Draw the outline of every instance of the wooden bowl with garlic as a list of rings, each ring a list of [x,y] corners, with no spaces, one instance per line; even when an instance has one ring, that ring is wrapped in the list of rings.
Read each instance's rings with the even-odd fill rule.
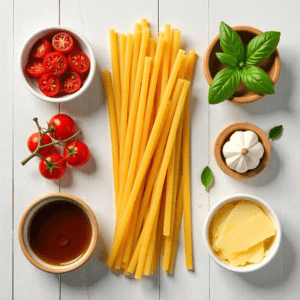
[[[253,177],[261,172],[267,165],[270,159],[271,153],[271,146],[267,135],[258,127],[250,123],[243,122],[239,122],[231,125],[226,128],[220,133],[215,142],[214,151],[215,158],[220,168],[228,175],[237,179],[245,179]]]

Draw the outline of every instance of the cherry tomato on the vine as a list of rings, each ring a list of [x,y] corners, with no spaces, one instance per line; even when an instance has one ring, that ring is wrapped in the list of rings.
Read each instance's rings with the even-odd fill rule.
[[[68,63],[66,58],[62,53],[58,52],[52,52],[48,54],[47,54],[44,59],[43,62],[44,67],[46,72],[48,72],[51,74],[56,75],[60,75],[65,72],[68,66]]]
[[[51,52],[52,48],[50,43],[47,39],[43,39],[43,40],[38,41],[33,48],[32,53],[33,57],[40,59],[43,59],[47,54]]]
[[[34,152],[37,148],[39,139],[39,133],[37,132],[35,133],[34,133],[28,138],[27,145],[30,152]],[[38,153],[39,155],[44,156],[55,149],[56,148],[52,145],[47,147],[46,147],[39,150]],[[41,146],[48,144],[49,144],[53,141],[52,140],[48,134],[45,135],[44,134],[41,140]]]
[[[65,53],[70,51],[73,49],[74,45],[73,38],[68,33],[64,32],[60,32],[60,33],[55,34],[52,39],[52,44],[55,50]]]
[[[68,143],[67,143],[65,148],[63,152],[63,156],[64,156],[67,163],[75,167],[81,166],[85,164],[89,160],[90,156],[90,152],[89,149],[86,144],[80,141],[72,141]]]
[[[76,127],[75,123],[73,119],[67,115],[63,114],[57,114],[50,119],[49,124],[49,128],[53,128],[51,129],[54,131],[49,134],[56,140],[64,140],[69,138],[73,135],[74,135]]]
[[[66,170],[66,163],[63,157],[60,155],[56,153],[53,153],[49,154],[44,157],[48,162],[48,163],[43,159],[42,158],[39,164],[39,170],[42,176],[48,179],[52,180],[56,180],[60,178],[65,174]]]

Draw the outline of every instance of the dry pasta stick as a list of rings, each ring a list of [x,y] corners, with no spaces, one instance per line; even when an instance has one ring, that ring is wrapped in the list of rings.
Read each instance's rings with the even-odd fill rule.
[[[112,152],[113,162],[114,186],[115,198],[115,203],[116,209],[117,211],[118,203],[118,199],[119,177],[119,158],[118,139],[117,126],[115,110],[114,104],[112,84],[111,75],[109,71],[104,69],[103,73],[104,79],[104,84],[105,88],[109,114],[110,127],[111,137]]]
[[[141,24],[143,28],[148,28],[148,25],[147,18],[141,18]]]
[[[135,33],[137,31],[142,31],[142,27],[141,23],[135,23],[134,29]]]
[[[190,201],[191,203],[190,194],[190,98],[188,93],[187,99],[184,110],[183,125],[183,136],[182,143],[183,163],[182,162],[183,169],[182,173],[183,183],[183,195],[184,225],[185,247],[186,268],[190,270],[193,269],[193,263],[192,242],[191,219],[191,214]],[[187,61],[186,69],[185,74],[185,78],[190,79],[192,74],[192,70],[195,60],[195,51],[189,51]]]
[[[135,277],[137,279],[141,278],[143,270],[151,233],[155,219],[156,215],[159,211],[160,200],[164,181],[169,163],[172,150],[176,138],[176,134],[184,104],[189,87],[189,81],[184,81],[183,87],[180,96],[176,109],[169,135],[163,159],[161,167],[158,175],[156,181],[153,191],[151,204],[149,212],[146,223],[143,229],[145,232],[145,237],[141,248],[137,267]]]
[[[130,88],[129,105],[129,109],[131,106],[131,99],[133,92],[136,75],[138,60],[140,50],[141,38],[141,30],[136,30],[134,33],[133,45],[132,62],[131,66],[130,83]]]
[[[121,93],[122,104],[121,111],[120,135],[120,159],[122,162],[122,156],[124,152],[127,125],[128,113],[129,89],[129,83],[131,64],[131,60],[133,44],[133,36],[132,34],[128,34],[127,41],[126,45],[125,58],[123,81],[121,85],[122,88]]]
[[[173,41],[172,39],[172,44],[171,49],[172,49],[170,61],[170,65],[172,68],[172,64],[173,66],[178,50],[179,52],[180,39],[181,35],[181,31],[177,29],[173,29],[172,32],[172,33],[174,36]]]
[[[140,90],[144,66],[146,50],[147,45],[149,36],[149,29],[143,29],[142,39],[139,57],[138,62],[137,74],[133,92],[132,99],[131,108],[129,113],[128,124],[126,134],[125,143],[126,147],[124,149],[123,160],[121,161],[120,178],[119,198],[119,202],[121,209],[123,206],[123,198],[128,170],[133,141],[138,106]]]
[[[173,67],[166,89],[165,93],[152,129],[140,166],[138,170],[131,194],[128,201],[125,211],[124,211],[120,225],[120,229],[117,233],[109,256],[107,261],[107,265],[111,267],[114,261],[121,243],[123,235],[125,231],[131,216],[134,204],[136,200],[138,192],[145,176],[153,154],[156,145],[158,140],[159,134],[162,128],[164,118],[165,118],[168,106],[169,99],[183,58],[184,52],[183,50],[179,50],[178,54]]]
[[[156,51],[156,42],[154,38],[150,38],[149,41],[150,39],[150,44],[149,48],[150,46],[149,52],[149,56],[154,59]]]
[[[126,184],[124,193],[123,198],[121,211],[124,211],[127,202],[133,185],[137,167],[138,163],[138,157],[140,149],[141,135],[142,137],[143,121],[145,112],[146,102],[148,90],[151,64],[152,58],[146,56],[145,61],[143,75],[140,97],[137,114],[136,120],[133,144],[132,148],[130,161],[128,170]]]
[[[122,85],[124,82],[124,74],[125,58],[126,42],[127,38],[125,34],[124,33],[120,33],[119,35],[118,33],[118,38],[119,56],[120,76],[121,95],[121,102],[123,101],[122,96]],[[122,103],[121,106],[122,108]]]
[[[116,37],[115,29],[111,29],[109,30],[110,42],[111,54],[112,64],[113,84],[113,88],[115,104],[116,119],[117,123],[118,135],[119,136],[120,123],[121,111],[121,93],[120,76],[120,72],[118,48],[117,35]]]
[[[173,273],[173,269],[175,260],[177,244],[180,227],[183,211],[183,189],[182,180],[180,180],[179,186],[178,195],[176,203],[175,213],[174,228],[172,238],[172,247],[171,251],[169,269],[168,267],[167,273]]]

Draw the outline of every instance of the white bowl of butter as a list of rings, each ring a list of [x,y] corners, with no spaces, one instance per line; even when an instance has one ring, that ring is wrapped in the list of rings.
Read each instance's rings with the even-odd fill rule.
[[[280,223],[276,214],[270,206],[263,200],[255,196],[240,194],[224,198],[211,209],[205,220],[203,236],[205,245],[209,253],[213,260],[226,269],[236,272],[250,272],[261,268],[271,261],[276,254],[280,245],[282,232]]]

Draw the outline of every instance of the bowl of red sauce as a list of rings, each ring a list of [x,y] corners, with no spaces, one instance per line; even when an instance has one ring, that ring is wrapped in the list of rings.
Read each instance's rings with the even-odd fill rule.
[[[25,256],[33,265],[42,270],[51,273],[66,273],[74,270],[85,264],[94,252],[96,247],[99,233],[98,224],[95,215],[89,206],[82,200],[70,194],[58,193],[54,193],[43,196],[38,199],[27,208],[22,217],[19,226],[19,240],[21,248]]]

